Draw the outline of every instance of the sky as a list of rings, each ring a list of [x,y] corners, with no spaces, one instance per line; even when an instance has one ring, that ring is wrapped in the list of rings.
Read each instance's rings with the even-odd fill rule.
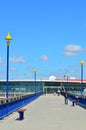
[[[69,78],[76,78],[80,79],[81,75],[81,68],[80,61],[82,60],[84,61],[83,70],[83,78],[86,79],[86,0],[8,0],[10,1],[4,0],[0,0],[0,80],[5,80],[7,71],[6,72],[7,64],[7,47],[5,38],[9,31],[12,38],[10,42],[9,51],[9,80],[15,80],[26,79],[30,80],[34,79],[34,67],[36,70],[36,78],[40,80],[40,77],[45,80],[49,79],[49,77],[54,76],[57,78],[63,78],[65,74],[69,74]]]

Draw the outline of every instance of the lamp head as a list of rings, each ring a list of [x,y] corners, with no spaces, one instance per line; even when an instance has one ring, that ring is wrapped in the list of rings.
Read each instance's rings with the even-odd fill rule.
[[[65,76],[63,77],[66,77],[70,75],[67,73],[63,75]]]
[[[83,59],[81,62],[80,60],[80,64],[83,65],[84,63]]]
[[[37,70],[34,68],[34,72],[35,74]]]
[[[10,33],[9,31],[7,35],[5,38],[5,40],[10,41],[8,40],[12,40],[12,36],[11,38]]]

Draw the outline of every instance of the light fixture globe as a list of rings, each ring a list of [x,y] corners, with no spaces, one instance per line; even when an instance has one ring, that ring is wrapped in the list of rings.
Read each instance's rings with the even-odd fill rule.
[[[34,72],[35,74],[37,70],[34,68]]]
[[[83,59],[82,61],[81,59],[80,64],[83,65],[84,63]]]

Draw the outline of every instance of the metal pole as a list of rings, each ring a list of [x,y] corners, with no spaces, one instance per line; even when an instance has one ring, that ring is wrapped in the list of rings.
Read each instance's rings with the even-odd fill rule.
[[[83,84],[83,64],[81,64],[81,83],[80,88],[81,94],[82,96]]]
[[[8,92],[9,82],[8,84],[9,76],[9,45],[7,45],[7,73],[6,80],[7,78],[6,85],[6,98],[8,98]]]
[[[34,72],[34,83],[35,89],[34,87],[35,90],[35,94],[36,92],[36,72]]]
[[[83,86],[83,67],[84,61],[83,60],[80,62],[81,66],[81,77],[80,90],[82,96]]]
[[[40,91],[39,89],[40,92],[43,91],[42,88],[42,77],[40,75]]]
[[[36,69],[34,67],[34,91],[36,94]]]
[[[7,37],[6,35],[5,40],[7,40],[7,44],[6,42],[7,48],[7,68],[6,81],[6,98],[8,98],[8,91],[9,87],[8,89],[9,85],[8,81],[9,79],[9,50],[10,40],[12,40],[11,35],[10,37],[10,32],[8,32]]]
[[[68,88],[69,86],[68,82],[69,74],[65,74],[64,76],[64,80],[66,76],[66,91],[68,91],[70,89]]]

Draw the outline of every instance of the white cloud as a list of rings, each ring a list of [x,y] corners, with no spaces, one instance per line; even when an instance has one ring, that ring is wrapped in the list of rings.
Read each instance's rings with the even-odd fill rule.
[[[81,46],[72,44],[70,44],[65,47],[65,51],[78,52],[83,50]]]
[[[15,72],[16,71],[16,67],[15,69],[14,67],[10,69],[11,71]]]
[[[19,63],[25,63],[27,61],[21,56],[19,57],[11,57],[9,58],[10,62]]]
[[[1,66],[5,66],[5,64],[0,56],[0,64]]]
[[[35,67],[31,66],[29,66],[25,69],[33,71]]]
[[[73,44],[71,44],[67,45],[64,49],[64,55],[69,56],[78,56],[80,54],[78,53],[85,50],[81,47],[81,46]]]
[[[44,55],[43,55],[39,58],[43,61],[48,61],[48,56]]]
[[[76,77],[70,77],[70,79],[76,79]]]
[[[0,64],[4,63],[2,62],[2,58],[0,56]]]
[[[66,51],[64,53],[65,56],[78,56],[80,54],[78,53]]]

